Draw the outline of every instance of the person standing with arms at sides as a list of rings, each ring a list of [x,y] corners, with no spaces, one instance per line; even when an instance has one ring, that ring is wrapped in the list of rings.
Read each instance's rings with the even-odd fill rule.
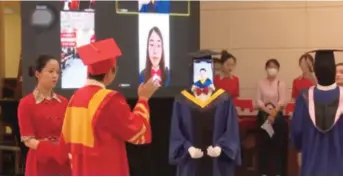
[[[295,99],[299,94],[302,90],[310,87],[314,85],[315,85],[316,81],[315,77],[313,73],[313,64],[314,60],[312,56],[308,54],[305,54],[301,56],[299,60],[299,65],[302,71],[302,75],[298,77],[293,80],[292,93],[292,99]]]
[[[268,173],[271,163],[275,164],[275,175],[287,175],[287,162],[288,140],[288,124],[283,113],[283,109],[285,108],[287,101],[286,93],[287,89],[286,84],[277,77],[280,67],[279,62],[275,59],[271,59],[266,62],[265,68],[267,72],[267,77],[259,81],[257,86],[256,103],[258,109],[257,122],[258,133],[256,141],[257,141],[258,155],[258,169],[259,175],[272,175]],[[269,125],[269,129],[264,129],[265,125]],[[267,132],[275,132],[270,134]],[[272,131],[268,130],[272,129]]]
[[[153,93],[158,89],[159,85],[150,79],[138,87],[138,101],[132,112],[126,101],[124,96],[116,91],[106,89],[106,86],[112,83],[115,78],[118,68],[116,64],[117,57],[121,56],[121,50],[113,39],[106,39],[87,45],[83,46],[77,49],[82,60],[88,68],[88,78],[86,86],[81,88],[76,91],[70,100],[67,109],[63,126],[60,144],[64,148],[64,152],[69,153],[70,161],[72,168],[72,175],[77,176],[120,176],[129,175],[128,160],[127,160],[125,143],[140,144],[147,144],[151,142],[150,112],[148,102]]]
[[[55,87],[59,77],[60,69],[60,64],[54,57],[46,55],[40,55],[36,62],[35,71],[35,75],[37,79],[37,85],[33,92],[21,99],[18,108],[18,120],[21,136],[21,140],[29,149],[26,160],[25,176],[46,176],[61,175],[66,176],[71,174],[70,167],[67,162],[68,158],[69,157],[65,156],[65,163],[59,164],[58,159],[54,157],[53,152],[58,149],[57,143],[62,127],[65,111],[68,103],[67,99],[53,92],[53,88]]]
[[[291,123],[291,136],[294,146],[301,154],[302,165],[301,166],[300,175],[305,176],[343,176],[343,119],[342,115],[343,105],[343,87],[338,87],[335,81],[336,71],[334,52],[335,51],[343,52],[343,50],[318,50],[310,52],[315,52],[314,71],[317,81],[317,85],[301,92],[298,96],[295,103],[295,109]]]
[[[231,95],[233,99],[235,99],[240,96],[239,87],[239,78],[233,74],[233,71],[236,65],[236,58],[225,50],[221,51],[221,56],[220,60],[222,64],[222,69],[220,74],[215,76],[214,81],[215,88],[219,89],[223,89]]]
[[[343,86],[343,63],[340,63],[336,64],[336,84],[340,86]]]

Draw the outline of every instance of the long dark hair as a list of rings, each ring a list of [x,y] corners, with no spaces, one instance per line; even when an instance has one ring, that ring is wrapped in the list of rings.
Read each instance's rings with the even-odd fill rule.
[[[299,59],[299,65],[301,65],[301,63],[303,60],[307,60],[310,61],[310,62],[313,66],[314,62],[314,58],[309,54],[306,54],[302,55]],[[309,65],[308,67],[309,70],[312,74],[313,70]]]
[[[165,77],[164,70],[165,72],[165,65],[164,48],[163,37],[161,31],[158,27],[154,26],[156,27],[151,28],[148,34],[147,43],[146,58],[146,62],[144,74],[144,81],[148,81],[150,79],[151,75],[151,71],[152,65],[150,60],[149,49],[149,39],[151,36],[154,31],[159,37],[160,37],[162,45],[162,52],[161,59],[159,63],[159,67],[161,71],[161,83],[164,83],[166,78]]]

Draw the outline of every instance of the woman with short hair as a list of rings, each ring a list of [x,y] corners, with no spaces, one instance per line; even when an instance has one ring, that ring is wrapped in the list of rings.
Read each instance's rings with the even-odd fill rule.
[[[268,167],[274,166],[275,168],[276,175],[287,175],[287,162],[288,140],[288,124],[283,113],[283,111],[287,103],[287,95],[286,97],[287,88],[285,82],[278,78],[278,74],[280,67],[280,63],[275,59],[269,59],[264,66],[268,76],[259,81],[257,86],[256,103],[257,107],[259,110],[257,117],[257,125],[258,133],[256,141],[257,141],[258,155],[258,171],[259,175],[270,175]],[[268,132],[271,128],[274,133]],[[263,127],[269,127],[267,128],[261,128]]]

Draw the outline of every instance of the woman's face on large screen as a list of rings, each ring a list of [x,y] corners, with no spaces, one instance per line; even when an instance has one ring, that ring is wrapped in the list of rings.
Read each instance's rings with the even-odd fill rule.
[[[162,41],[161,37],[154,31],[153,31],[150,36],[148,40],[148,46],[149,58],[152,65],[153,66],[158,66],[160,61],[162,57],[162,49],[163,51]]]

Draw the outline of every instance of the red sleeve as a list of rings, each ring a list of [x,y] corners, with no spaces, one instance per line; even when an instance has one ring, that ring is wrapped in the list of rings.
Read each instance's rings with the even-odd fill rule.
[[[292,98],[295,99],[296,98],[298,93],[297,94],[296,86],[296,82],[297,84],[296,79],[293,80],[292,89]]]
[[[113,133],[117,135],[126,141],[133,144],[145,144],[150,143],[152,139],[150,121],[150,113],[149,106],[147,100],[139,99],[135,107],[132,112],[124,97],[119,94],[117,94],[110,100],[111,110],[121,110],[119,111],[113,111],[113,115],[111,120],[116,127],[112,129]]]
[[[236,98],[239,97],[240,97],[240,86],[239,79],[240,78],[236,77],[237,83],[237,89],[236,94]]]
[[[31,123],[32,122],[31,119],[32,119],[30,105],[34,103],[30,103],[30,100],[27,96],[20,101],[17,111],[18,113],[18,120],[20,131],[21,139],[22,141],[30,139],[35,137],[34,129]]]

